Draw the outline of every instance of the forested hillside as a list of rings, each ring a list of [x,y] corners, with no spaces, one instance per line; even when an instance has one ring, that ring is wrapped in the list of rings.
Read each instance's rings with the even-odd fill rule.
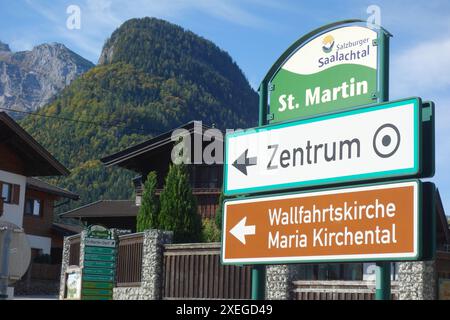
[[[98,159],[192,120],[201,120],[207,125],[215,124],[219,128],[241,128],[256,125],[258,98],[241,71],[228,54],[220,49],[211,42],[168,22],[152,18],[129,20],[114,32],[105,44],[98,65],[73,82],[49,105],[39,112],[52,117],[76,119],[76,122],[44,117],[28,116],[21,123],[27,131],[46,147],[73,172],[70,177],[49,179],[53,183],[81,194],[82,201],[70,206],[72,207],[100,199],[124,199],[132,197],[131,179],[135,174],[117,168],[105,169]]]

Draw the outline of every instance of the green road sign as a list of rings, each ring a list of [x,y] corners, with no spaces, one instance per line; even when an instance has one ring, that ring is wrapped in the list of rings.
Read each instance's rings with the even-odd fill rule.
[[[116,250],[115,248],[94,247],[91,246],[86,246],[85,249],[85,253],[102,254],[115,254]]]
[[[114,281],[114,277],[113,276],[101,275],[83,274],[83,281],[91,281],[106,282],[110,282]]]
[[[113,292],[112,289],[83,289],[81,293],[85,296],[112,296]]]
[[[114,287],[113,283],[109,282],[96,282],[86,281],[84,282],[83,283],[83,288],[96,289],[111,289]]]
[[[85,261],[84,263],[84,267],[104,268],[115,268],[115,264],[114,262],[100,261]]]
[[[89,296],[83,296],[83,299],[81,300],[112,300],[112,295],[108,296],[93,295],[91,296],[87,295]]]
[[[87,237],[86,239],[85,237],[85,246],[96,247],[102,247],[115,248],[116,246],[116,241],[113,239],[107,239],[95,238],[91,238]]]
[[[113,255],[107,255],[95,254],[91,254],[87,253],[86,255],[85,253],[85,260],[96,261],[107,261],[114,262],[115,260],[115,256]]]
[[[113,275],[114,273],[114,269],[98,268],[84,268],[83,271],[84,274],[103,275]]]
[[[384,57],[387,53],[383,45],[389,35],[385,30],[368,28],[366,24],[354,20],[329,25],[318,29],[301,38],[283,53],[268,73],[263,81],[263,85],[266,89],[268,105],[266,109],[269,123],[274,123],[318,115],[378,102],[383,81],[378,81],[385,76],[382,69]]]
[[[90,238],[107,239],[111,239],[111,235],[112,235],[110,230],[102,226],[98,225],[92,225],[88,227],[87,232],[87,237]]]

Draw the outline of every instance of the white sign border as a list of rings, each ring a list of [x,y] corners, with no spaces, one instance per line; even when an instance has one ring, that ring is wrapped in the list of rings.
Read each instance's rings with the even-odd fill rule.
[[[366,185],[358,187],[345,187],[337,189],[328,189],[324,190],[295,193],[280,195],[271,195],[239,200],[225,200],[223,204],[222,231],[223,229],[221,253],[221,261],[223,265],[238,264],[266,264],[303,263],[328,263],[361,262],[403,260],[413,261],[419,259],[420,251],[420,229],[419,218],[421,210],[422,201],[421,196],[421,182],[418,180],[412,180],[395,183]],[[233,204],[249,203],[296,198],[345,193],[385,189],[399,187],[407,187],[411,185],[414,189],[414,211],[413,215],[414,235],[413,234],[414,247],[413,252],[375,254],[330,255],[285,257],[251,258],[225,258],[227,230],[226,225],[227,206],[229,202]]]
[[[395,177],[412,177],[420,174],[422,165],[421,146],[422,142],[421,115],[421,108],[422,103],[420,98],[415,97],[407,99],[362,107],[357,107],[353,109],[331,114],[299,120],[286,122],[229,133],[225,137],[224,171],[223,174],[224,179],[223,188],[224,195],[230,196],[244,194],[251,194],[260,192],[277,191],[326,185],[354,182],[371,181]],[[413,104],[415,109],[414,114],[415,121],[414,144],[415,149],[414,156],[414,166],[410,168],[406,168],[355,175],[351,175],[335,177],[331,179],[325,179],[301,181],[280,184],[259,186],[250,188],[246,188],[228,189],[228,174],[229,166],[233,165],[228,160],[228,153],[229,139],[238,136],[250,134],[256,134],[260,131],[275,130],[290,126],[300,125],[311,122],[318,122],[334,118],[339,118],[356,114],[397,107],[405,104]]]

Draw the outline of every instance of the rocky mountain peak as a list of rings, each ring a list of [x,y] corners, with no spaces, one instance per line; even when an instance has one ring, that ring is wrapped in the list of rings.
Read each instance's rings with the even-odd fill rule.
[[[0,41],[0,107],[10,109],[33,111],[41,107],[50,102],[53,97],[74,80],[94,66],[91,62],[83,58],[72,51],[62,44],[58,43],[47,43],[38,45],[29,51],[11,52],[9,46]]]
[[[0,52],[11,52],[11,51],[8,44],[4,43],[1,40],[0,43]]]

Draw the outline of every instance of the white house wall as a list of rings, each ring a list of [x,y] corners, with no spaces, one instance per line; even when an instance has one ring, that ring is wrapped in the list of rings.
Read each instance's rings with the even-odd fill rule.
[[[32,235],[27,234],[27,237],[31,248],[34,249],[38,249],[42,250],[42,254],[51,254],[51,238]]]
[[[23,218],[25,197],[26,187],[26,177],[21,175],[16,174],[1,170],[0,171],[0,181],[13,184],[20,185],[20,190],[19,205],[4,204],[4,214],[0,217],[0,221],[7,221],[13,223],[21,228],[23,225]]]

